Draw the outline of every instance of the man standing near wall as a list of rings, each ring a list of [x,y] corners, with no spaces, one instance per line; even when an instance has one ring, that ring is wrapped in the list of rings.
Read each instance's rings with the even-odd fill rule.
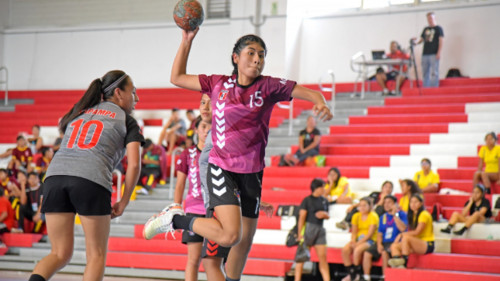
[[[439,87],[439,62],[441,57],[441,53],[443,45],[444,37],[443,29],[438,25],[437,26],[434,12],[428,12],[427,15],[427,19],[429,26],[425,27],[417,44],[424,42],[422,61],[423,83],[423,87]],[[416,37],[412,40],[416,41]]]

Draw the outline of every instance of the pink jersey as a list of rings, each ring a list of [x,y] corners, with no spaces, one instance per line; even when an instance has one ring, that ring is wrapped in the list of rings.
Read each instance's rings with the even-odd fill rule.
[[[199,159],[201,152],[195,145],[189,148],[184,150],[177,161],[176,166],[176,170],[186,174],[189,185],[189,189],[185,201],[185,212],[189,213],[205,215],[206,211],[204,205],[203,197],[202,197],[200,180],[199,167]]]
[[[259,76],[250,86],[241,86],[236,83],[236,75],[230,76],[216,75],[208,76],[199,74],[199,79],[202,89],[202,93],[207,93],[210,97],[213,111],[212,134],[213,147],[209,156],[209,162],[218,166],[225,170],[237,173],[255,173],[263,170],[265,165],[264,160],[266,146],[268,141],[270,117],[275,103],[282,101],[290,101],[292,92],[296,82],[267,76]]]

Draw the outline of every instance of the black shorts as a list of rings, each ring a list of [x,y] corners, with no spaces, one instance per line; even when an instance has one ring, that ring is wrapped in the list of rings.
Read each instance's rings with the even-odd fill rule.
[[[229,247],[223,247],[219,245],[213,241],[206,239],[204,239],[202,251],[202,258],[213,257],[217,257],[222,258],[225,260],[227,259],[229,252],[231,248]],[[214,211],[212,210],[207,210],[207,217],[209,218],[214,217]]]
[[[72,176],[51,176],[44,181],[43,194],[43,201],[41,211],[43,213],[66,212],[76,213],[84,216],[107,215],[111,215],[111,192],[104,187],[96,183],[83,178]]]
[[[428,254],[433,253],[435,248],[434,241],[428,241],[427,244],[427,250],[425,254]]]
[[[187,230],[183,230],[182,238],[182,242],[183,244],[194,243],[200,243],[204,241],[204,238],[201,236],[191,231]],[[186,213],[186,216],[191,217],[205,217],[205,215],[196,214],[190,213]]]
[[[387,81],[391,80],[395,80],[396,78],[399,74],[399,72],[397,71],[393,71],[395,70],[391,71],[387,73],[386,72]]]
[[[379,260],[381,256],[381,255],[378,251],[378,247],[376,243],[375,243],[371,245],[366,251],[372,254],[372,260],[375,261]],[[389,255],[390,258],[391,256],[390,246],[392,245],[392,242],[383,242],[382,244],[384,249]]]
[[[227,171],[213,164],[209,163],[207,177],[207,182],[210,200],[210,210],[221,205],[237,205],[241,207],[242,216],[250,218],[259,218],[259,212],[262,184],[263,171],[247,174],[243,174]]]

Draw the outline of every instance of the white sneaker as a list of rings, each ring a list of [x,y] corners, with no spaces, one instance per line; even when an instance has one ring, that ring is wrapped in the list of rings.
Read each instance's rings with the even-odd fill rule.
[[[145,195],[149,195],[149,193],[147,189],[143,187],[143,188],[136,190],[136,193],[139,194]]]
[[[156,235],[160,233],[175,232],[173,228],[172,221],[174,215],[184,215],[183,209],[176,205],[172,204],[163,209],[160,213],[152,216],[146,223],[143,230],[143,237],[148,240],[152,238]]]

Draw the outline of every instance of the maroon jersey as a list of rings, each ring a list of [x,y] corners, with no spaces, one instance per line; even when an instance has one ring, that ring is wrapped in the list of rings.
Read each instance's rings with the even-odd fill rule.
[[[209,162],[218,166],[225,170],[237,173],[254,173],[263,170],[264,164],[265,149],[267,144],[269,131],[269,123],[274,104],[281,101],[290,101],[292,92],[296,82],[267,76],[259,76],[250,86],[242,86],[237,84],[236,75],[230,76],[216,75],[208,76],[199,74],[199,80],[202,88],[201,92],[210,95],[213,112],[212,133],[213,148],[209,156]]]
[[[27,147],[19,148],[21,147],[16,147],[12,152],[12,158],[15,160],[19,160],[24,167],[28,167],[27,166],[28,161],[32,161],[32,158],[33,156],[30,148],[26,146]]]
[[[176,170],[186,174],[189,185],[189,189],[185,201],[185,212],[189,213],[205,215],[206,211],[204,205],[201,188],[201,183],[199,169],[199,159],[201,152],[196,146],[192,146],[192,147],[185,149],[180,156],[176,164]]]

